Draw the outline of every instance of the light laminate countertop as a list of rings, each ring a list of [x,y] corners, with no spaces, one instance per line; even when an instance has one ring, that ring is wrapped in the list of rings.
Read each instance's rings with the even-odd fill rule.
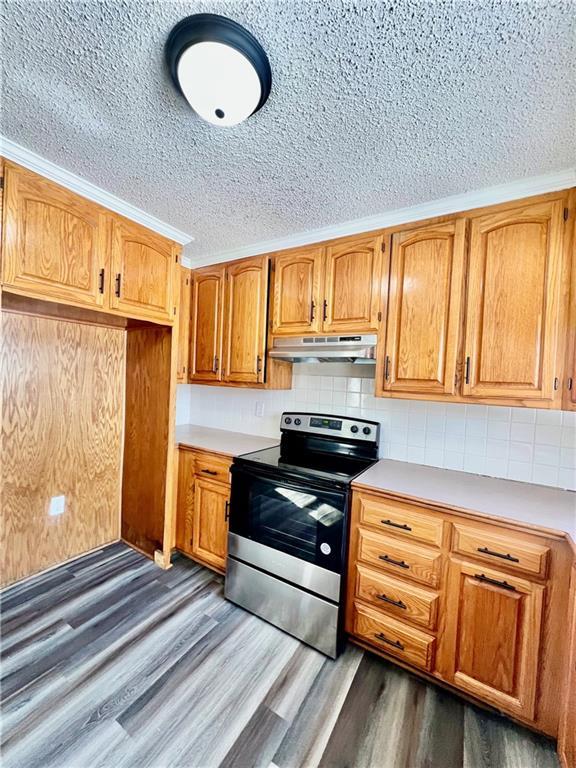
[[[264,449],[278,445],[281,440],[277,439],[252,435],[231,431],[187,424],[177,426],[175,431],[176,443],[181,446],[214,452],[232,457]]]
[[[576,493],[523,482],[494,478],[452,470],[443,469],[383,458],[355,479],[353,485],[389,493],[398,496],[460,511],[506,519],[553,533],[568,534],[576,545]]]

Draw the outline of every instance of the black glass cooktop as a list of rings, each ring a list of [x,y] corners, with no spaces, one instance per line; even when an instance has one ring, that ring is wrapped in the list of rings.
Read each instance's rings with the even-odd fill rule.
[[[256,465],[281,474],[295,475],[304,478],[316,478],[324,480],[332,480],[340,484],[347,484],[373,464],[378,459],[353,456],[345,453],[324,453],[288,452],[279,445],[275,447],[243,455],[235,459],[235,463]]]

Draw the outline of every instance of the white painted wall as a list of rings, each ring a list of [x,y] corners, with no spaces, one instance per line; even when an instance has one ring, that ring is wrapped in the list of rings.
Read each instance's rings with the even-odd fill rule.
[[[287,409],[344,415],[375,420],[381,423],[380,456],[406,461],[576,490],[576,413],[536,409],[414,401],[374,397],[374,367],[330,364],[302,365],[294,365],[293,389],[288,391],[265,391],[193,385],[179,385],[177,423],[190,423],[268,436],[279,436],[280,414]],[[256,415],[263,406],[263,416]]]

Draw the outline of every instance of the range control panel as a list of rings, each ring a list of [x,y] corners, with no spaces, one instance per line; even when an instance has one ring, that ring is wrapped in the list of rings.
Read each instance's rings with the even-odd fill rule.
[[[327,435],[349,439],[377,442],[379,438],[380,423],[372,421],[323,414],[292,412],[285,412],[281,419],[281,431],[296,431],[310,434]]]

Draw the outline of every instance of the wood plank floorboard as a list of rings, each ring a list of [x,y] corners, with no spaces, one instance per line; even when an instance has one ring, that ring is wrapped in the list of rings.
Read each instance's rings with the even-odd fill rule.
[[[559,768],[553,743],[500,717],[475,708],[451,694],[351,645],[335,662],[223,599],[223,578],[179,555],[170,571],[159,570],[153,562],[119,542],[4,590],[0,597],[1,765],[5,768],[345,768]]]

